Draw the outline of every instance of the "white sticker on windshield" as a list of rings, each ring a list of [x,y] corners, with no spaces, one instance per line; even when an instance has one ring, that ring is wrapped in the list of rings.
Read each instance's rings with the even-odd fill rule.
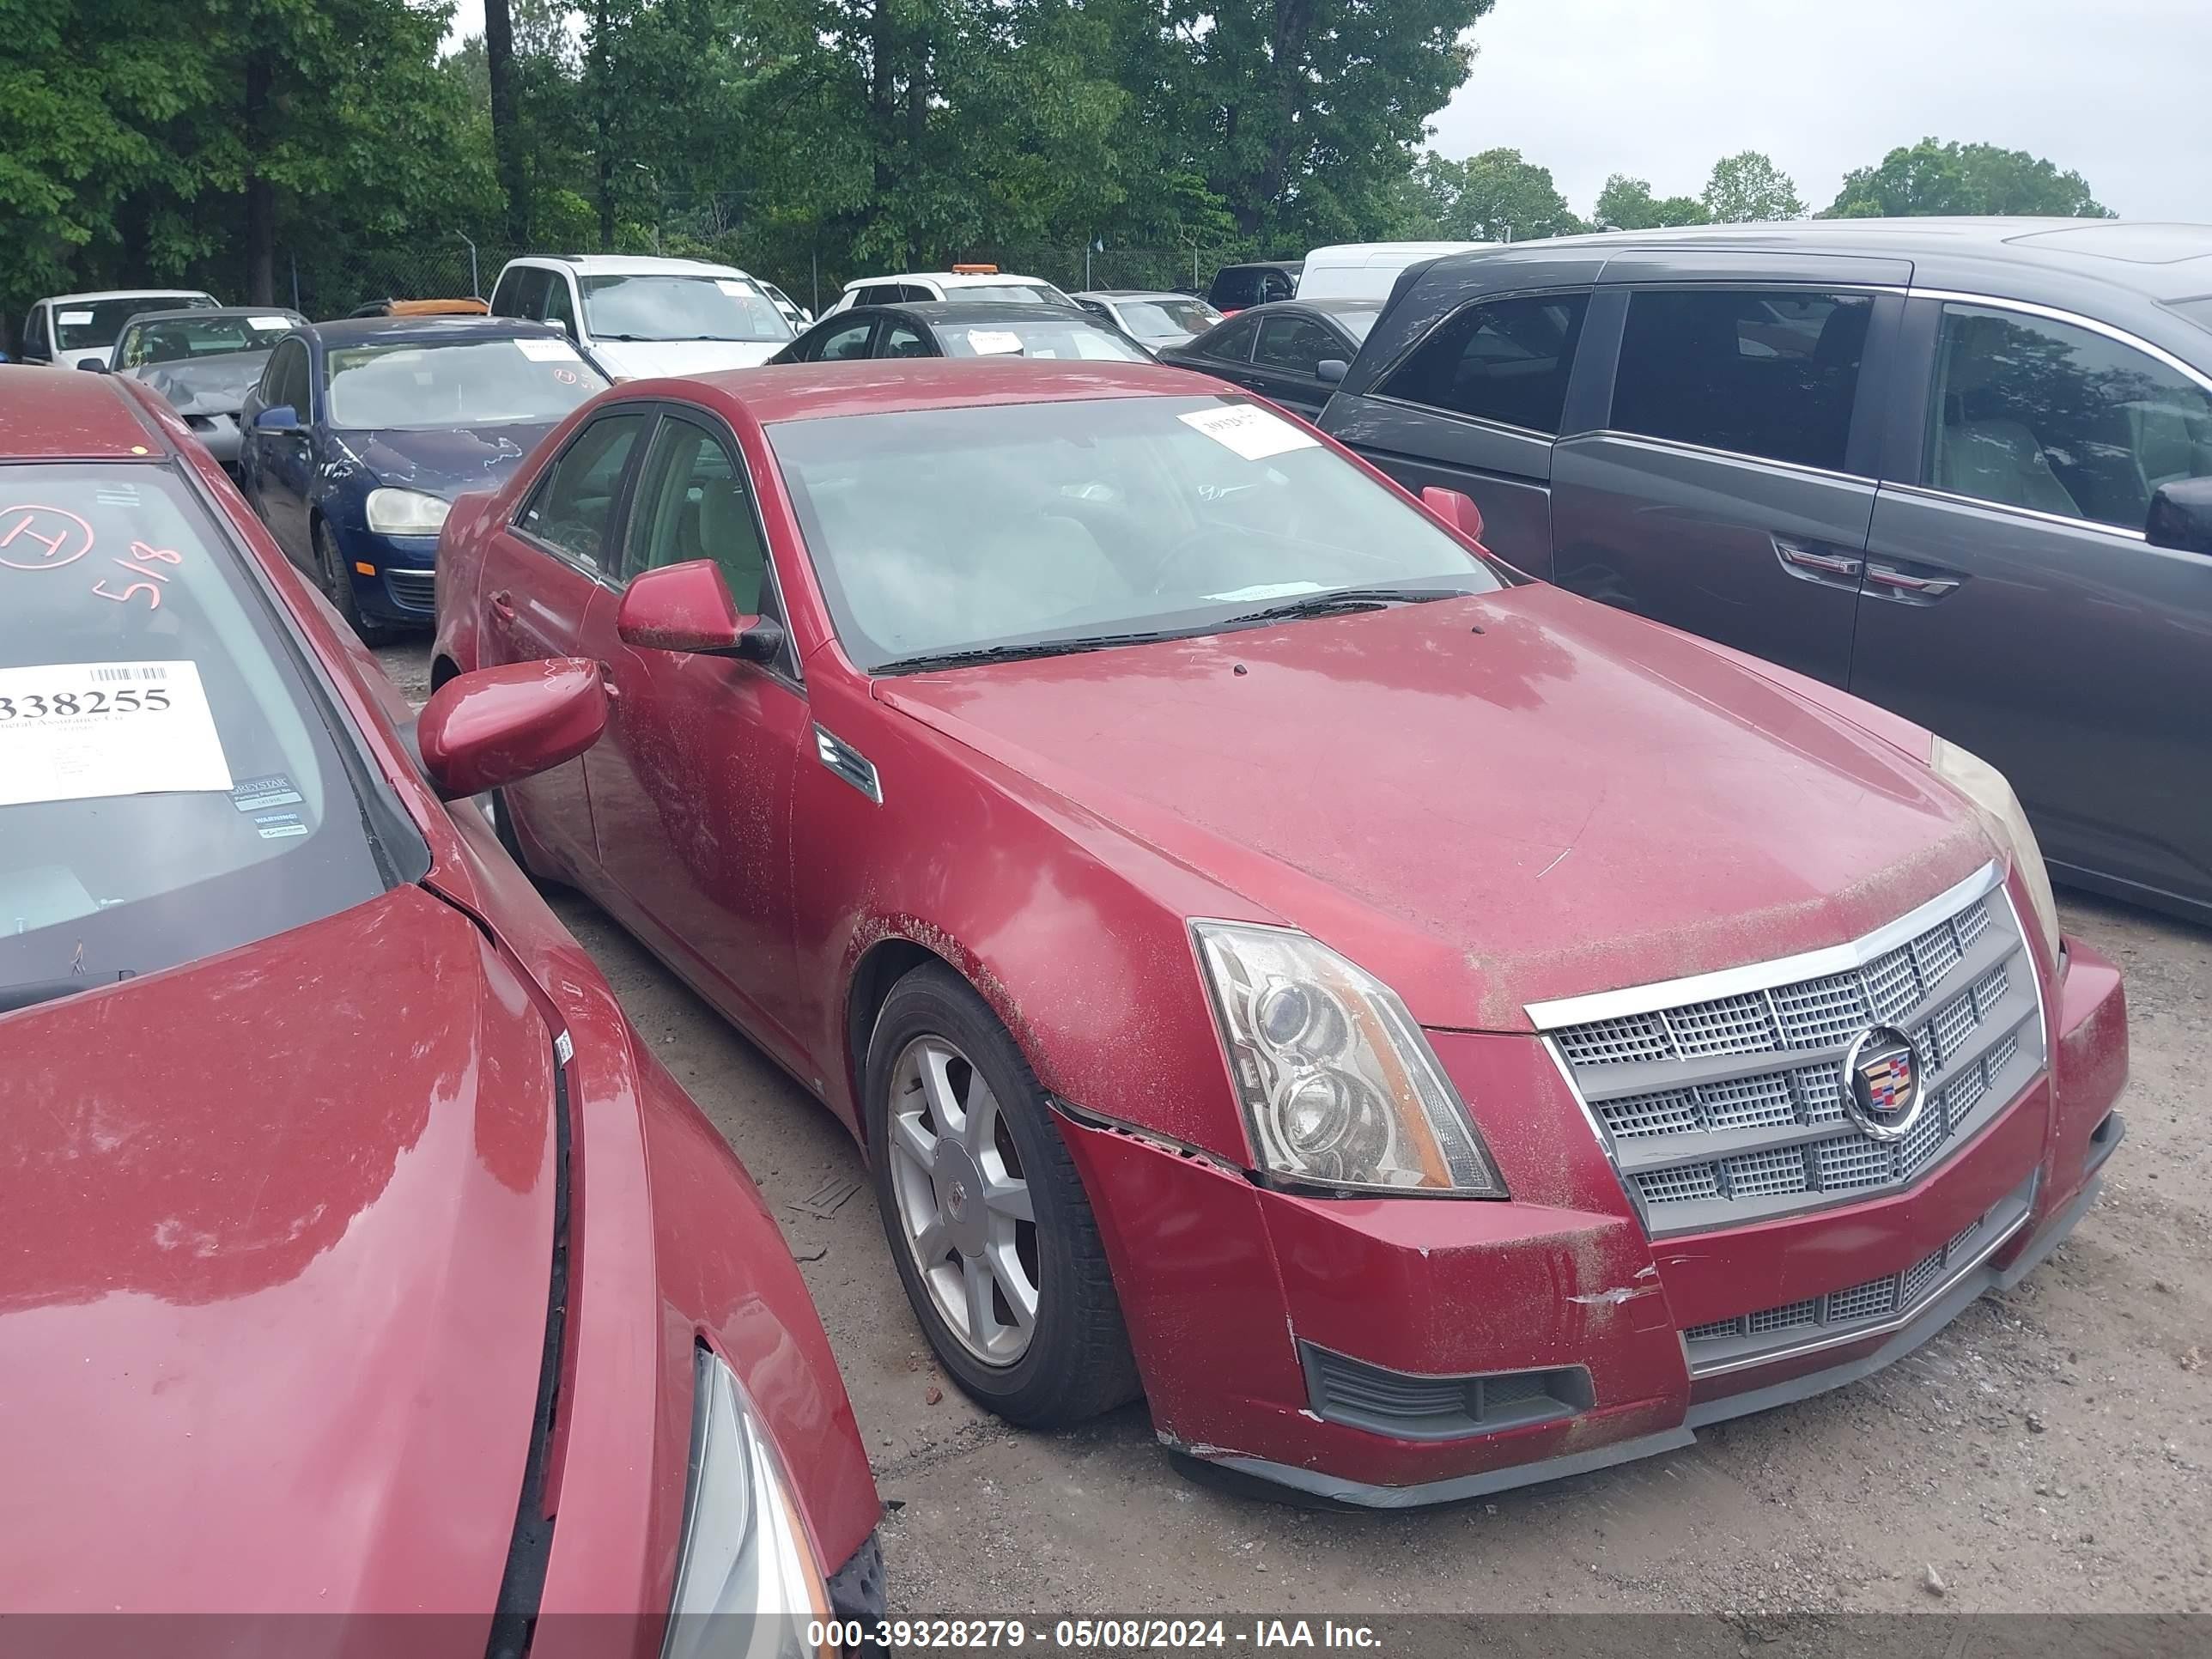
[[[1019,355],[1024,349],[1019,336],[1011,331],[971,329],[968,332],[968,340],[972,349],[978,355]]]
[[[1318,447],[1318,440],[1293,424],[1256,406],[1245,404],[1184,413],[1178,419],[1249,460],[1259,460],[1293,450]]]
[[[258,331],[287,331],[293,326],[289,319],[281,316],[265,316],[257,315],[247,318],[249,326]]]
[[[740,279],[715,279],[715,285],[720,292],[732,297],[743,298],[754,297],[756,291],[750,284]]]
[[[0,805],[171,792],[231,792],[234,783],[195,662],[186,661],[58,665],[0,670]]]
[[[1309,580],[1292,580],[1282,582],[1255,585],[1204,596],[1212,600],[1237,603],[1259,601],[1322,591],[1322,584]]]
[[[514,343],[525,356],[534,362],[573,362],[578,361],[578,354],[572,345],[565,340],[545,338],[518,338]]]
[[[94,321],[94,314],[90,309],[65,311],[58,313],[57,321],[61,326],[88,326]]]

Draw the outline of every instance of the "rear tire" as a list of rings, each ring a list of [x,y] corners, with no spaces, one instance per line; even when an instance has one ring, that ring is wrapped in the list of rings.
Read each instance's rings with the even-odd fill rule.
[[[911,1303],[941,1365],[977,1403],[1018,1426],[1050,1429],[1072,1426],[1138,1395],[1139,1384],[1104,1249],[1082,1183],[1031,1067],[981,999],[950,966],[933,962],[909,971],[890,991],[870,1039],[863,1082],[866,1131],[878,1207],[894,1260]],[[1032,1297],[1034,1311],[1024,1327],[1018,1304]],[[984,1263],[979,1292],[975,1263]]]
[[[394,641],[403,631],[396,626],[364,620],[354,588],[351,573],[325,520],[318,518],[313,529],[317,580],[324,593],[365,645],[374,647]]]

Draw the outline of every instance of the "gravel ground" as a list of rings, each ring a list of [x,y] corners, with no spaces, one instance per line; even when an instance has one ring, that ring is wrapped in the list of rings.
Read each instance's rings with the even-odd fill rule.
[[[2009,1295],[1986,1297],[1911,1356],[1862,1384],[1709,1431],[1694,1449],[1449,1510],[1376,1516],[1303,1512],[1192,1484],[1156,1445],[1140,1405],[1060,1437],[1016,1432],[982,1415],[938,1372],[899,1289],[855,1149],[840,1126],[591,904],[563,896],[555,908],[602,966],[641,1031],[738,1152],[780,1218],[836,1347],[886,1501],[893,1611],[912,1616],[1020,1613],[1735,1611],[1747,1614],[1895,1611],[2212,1612],[2212,1180],[2203,1081],[2212,1064],[2212,932],[2080,896],[2061,895],[2066,926],[2123,964],[2130,1003],[2134,1073],[2123,1108],[2130,1127],[2098,1206],[2053,1257]],[[409,644],[379,653],[411,697],[423,696],[425,649]]]

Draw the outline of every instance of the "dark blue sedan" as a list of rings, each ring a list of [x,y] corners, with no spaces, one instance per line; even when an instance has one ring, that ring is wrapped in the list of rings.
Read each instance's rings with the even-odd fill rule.
[[[370,643],[433,622],[436,539],[452,501],[464,493],[495,488],[555,424],[611,383],[556,327],[488,318],[380,318],[306,325],[278,344],[241,410],[240,483],[248,500],[289,556],[313,575],[349,623]]]

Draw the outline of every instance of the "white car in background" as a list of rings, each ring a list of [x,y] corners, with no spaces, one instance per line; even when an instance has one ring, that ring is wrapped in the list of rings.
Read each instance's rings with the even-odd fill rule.
[[[1073,306],[1075,302],[1068,294],[1042,278],[1000,272],[995,264],[956,264],[948,271],[902,273],[857,279],[848,283],[827,315],[860,305],[884,305],[941,301],[1032,302]]]
[[[1496,243],[1473,241],[1398,241],[1328,246],[1307,253],[1295,293],[1297,299],[1389,299],[1398,276],[1410,266],[1441,257],[1499,246]]]
[[[515,258],[503,267],[490,299],[491,315],[551,323],[562,330],[615,380],[696,374],[759,364],[793,338],[794,328],[763,285],[736,266],[673,258],[607,255],[544,255]]]
[[[799,306],[783,290],[772,282],[756,278],[759,285],[782,313],[795,331],[801,330],[814,320],[812,312]]]
[[[137,313],[218,307],[216,298],[204,291],[160,289],[137,289],[91,292],[50,297],[37,301],[26,315],[15,354],[16,361],[70,368],[92,363],[105,368],[111,366],[113,347],[126,322]]]

